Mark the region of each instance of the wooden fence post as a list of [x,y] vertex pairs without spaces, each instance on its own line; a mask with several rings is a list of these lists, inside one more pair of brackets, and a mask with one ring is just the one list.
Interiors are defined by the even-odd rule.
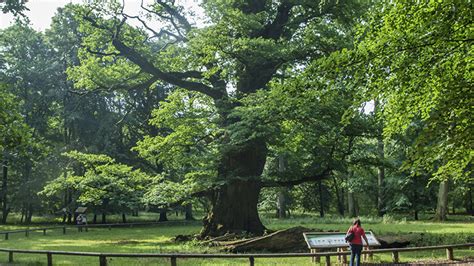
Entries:
[[47,253],[47,264],[48,266],[52,266],[53,265],[52,260],[52,254],[51,253]]
[[454,260],[453,249],[454,248],[446,248],[447,259],[450,260]]
[[331,256],[327,255],[326,256],[326,266],[331,266]]
[[64,225],[63,230],[63,234],[66,234],[66,227]]
[[11,263],[13,263],[13,252],[11,251],[10,250],[9,255],[8,262]]
[[27,228],[25,231],[25,236],[28,237],[29,235],[29,231]]
[[250,266],[254,266],[255,264],[255,258],[251,256],[250,255],[249,260]]
[[393,251],[392,254],[393,261],[394,263],[398,263],[399,261],[399,255],[398,251]]
[[[313,257],[312,258],[312,262],[318,263],[320,262],[320,258],[319,256],[315,256]],[[311,249],[311,253],[316,253],[319,251],[316,249]]]
[[8,240],[9,238],[9,233],[5,233],[5,240]]
[[100,255],[99,258],[99,265],[102,266],[107,266],[107,261],[106,256],[102,255]]
[[[342,255],[342,262],[343,264],[347,264],[347,255]],[[346,252],[347,250],[347,248],[342,248],[341,250],[342,252]]]
[[46,235],[46,229],[43,229],[43,235]]
[[175,256],[171,256],[170,259],[171,266],[177,266],[177,258]]

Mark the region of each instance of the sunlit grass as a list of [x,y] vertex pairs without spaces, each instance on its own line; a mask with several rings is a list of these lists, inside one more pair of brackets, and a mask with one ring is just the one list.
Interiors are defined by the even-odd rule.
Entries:
[[[176,224],[169,224],[165,223],[157,225],[127,228],[92,228],[87,232],[79,232],[73,228],[68,229],[67,234],[63,235],[62,230],[47,231],[45,236],[42,231],[33,232],[27,237],[23,234],[10,235],[9,240],[3,240],[3,235],[0,235],[0,247],[5,248],[44,250],[55,250],[93,252],[133,253],[217,253],[222,251],[215,247],[201,246],[194,242],[178,242],[172,241],[176,235],[187,235],[200,233],[201,225],[199,221]],[[426,234],[431,236],[430,241],[438,241],[437,235],[444,236],[449,235],[456,236],[451,240],[474,238],[474,224],[468,220],[439,223],[427,221],[408,221],[400,220],[384,221],[380,218],[362,217],[363,225],[367,230],[373,230],[378,236],[389,235]],[[275,230],[298,226],[302,226],[314,229],[346,231],[351,219],[305,217],[282,220],[268,217],[261,218],[270,230]],[[178,259],[178,265],[248,265],[248,259]],[[437,259],[445,259],[446,255],[444,250],[400,253],[401,262]],[[53,256],[54,265],[98,265],[98,258],[92,257],[61,256]],[[111,258],[108,265],[169,265],[169,259],[141,259]],[[309,258],[283,258],[281,259],[256,259],[256,265],[314,265]],[[46,265],[46,255],[14,254],[15,262],[24,265]],[[454,253],[456,258],[467,257],[474,257],[474,250],[463,250],[455,249]],[[375,262],[392,262],[391,254],[378,254],[373,256]],[[26,227],[22,225],[0,226],[0,231],[21,229]],[[7,262],[7,253],[0,253],[0,264]],[[39,227],[40,225],[30,225],[30,227]],[[334,263],[336,258],[332,257]]]

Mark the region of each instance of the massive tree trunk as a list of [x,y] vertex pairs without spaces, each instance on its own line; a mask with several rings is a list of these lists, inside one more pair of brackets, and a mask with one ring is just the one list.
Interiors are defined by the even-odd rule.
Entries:
[[448,181],[444,181],[440,183],[438,195],[437,209],[436,212],[435,219],[439,221],[444,221],[447,219],[448,205]]
[[248,232],[260,235],[266,230],[260,220],[257,209],[258,198],[261,189],[261,185],[259,181],[247,181],[235,180],[219,189],[215,196],[214,203],[210,212],[204,222],[204,227],[201,233],[204,236],[215,236],[222,235],[228,232],[236,232],[234,233]]
[[259,235],[264,233],[265,228],[261,222],[258,213],[257,206],[262,184],[259,178],[262,172],[266,160],[267,150],[264,140],[256,140],[244,146],[234,148],[225,152],[220,163],[219,170],[219,177],[226,181],[226,184],[217,189],[213,194],[211,198],[212,206],[211,211],[204,220],[204,227],[201,233],[202,236],[216,236],[224,234],[228,232],[247,232]]

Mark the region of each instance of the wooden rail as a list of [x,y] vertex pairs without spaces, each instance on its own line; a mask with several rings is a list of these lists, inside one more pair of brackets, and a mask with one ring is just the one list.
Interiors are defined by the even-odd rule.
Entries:
[[[27,250],[0,248],[0,252],[4,252],[8,253],[8,262],[13,263],[14,253],[35,254],[42,254],[47,256],[47,262],[48,266],[53,265],[53,255],[80,256],[98,257],[100,266],[107,266],[107,258],[117,257],[128,258],[169,258],[171,266],[177,266],[177,259],[190,258],[248,258],[250,266],[253,266],[256,258],[276,258],[299,257],[326,257],[326,265],[331,265],[330,258],[334,256],[349,255],[351,252],[331,252],[309,253],[287,253],[265,254],[167,254],[145,253],[107,253],[85,252],[54,251],[40,250]],[[364,254],[389,253],[396,254],[393,258],[395,263],[399,263],[399,258],[398,254],[402,252],[429,250],[446,249],[447,253],[447,259],[451,260],[454,258],[453,251],[454,248],[462,248],[473,247],[474,243],[467,243],[465,244],[444,245],[436,246],[417,247],[405,248],[383,249],[369,250],[361,252]]]
[[158,225],[182,223],[187,223],[187,221],[167,221],[165,222],[152,222],[130,223],[120,223],[98,224],[76,225],[47,227],[41,228],[30,228],[18,230],[0,231],[0,235],[3,234],[5,240],[9,240],[9,236],[12,234],[24,233],[27,238],[31,232],[43,231],[44,236],[48,230],[62,230],[63,235],[67,233],[67,229],[77,228],[81,233],[84,228],[87,232],[89,228],[107,228],[110,230],[114,227],[130,227],[139,226]]

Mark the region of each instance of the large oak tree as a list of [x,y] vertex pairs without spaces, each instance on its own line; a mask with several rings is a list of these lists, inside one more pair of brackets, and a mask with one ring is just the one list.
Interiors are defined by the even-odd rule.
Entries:
[[[81,30],[86,35],[80,55],[82,64],[68,71],[79,87],[116,89],[133,88],[146,88],[158,82],[187,90],[193,93],[173,103],[182,107],[197,97],[211,102],[212,108],[198,113],[209,115],[207,123],[214,127],[197,129],[188,123],[196,123],[196,117],[189,117],[188,122],[177,123],[171,131],[189,141],[174,141],[168,138],[167,147],[175,147],[175,152],[192,154],[192,148],[182,150],[183,146],[193,147],[192,142],[201,142],[213,154],[206,165],[215,167],[198,171],[199,163],[185,165],[188,176],[199,177],[193,193],[206,194],[211,200],[212,208],[205,221],[203,235],[218,235],[230,231],[244,231],[261,234],[265,229],[260,220],[257,209],[260,190],[266,186],[288,185],[317,180],[329,174],[331,166],[324,163],[314,163],[298,176],[270,182],[261,178],[268,154],[269,134],[257,134],[265,122],[258,119],[249,119],[252,113],[239,110],[242,105],[253,104],[242,100],[258,92],[270,89],[272,81],[283,76],[286,70],[296,72],[312,60],[328,54],[344,45],[351,20],[359,7],[349,1],[238,0],[232,1],[212,0],[201,3],[206,16],[200,28],[193,23],[192,14],[174,1],[158,0],[148,6],[142,5],[142,14],[137,16],[126,14],[120,3],[94,3],[76,12],[83,20]],[[175,118],[186,117],[186,112],[175,108]],[[199,159],[198,150],[186,159]],[[194,104],[194,108],[202,108],[202,104]],[[189,132],[178,132],[183,129],[190,129]]]

